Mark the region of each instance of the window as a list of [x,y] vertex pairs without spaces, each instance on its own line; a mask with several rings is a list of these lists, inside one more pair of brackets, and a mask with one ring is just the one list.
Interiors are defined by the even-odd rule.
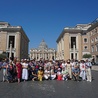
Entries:
[[91,43],[94,43],[94,39],[91,39]]
[[95,42],[98,41],[98,37],[96,37],[95,40]]
[[87,43],[87,38],[84,38],[84,43]]
[[87,50],[87,46],[84,46],[84,49]]
[[96,46],[96,50],[98,53],[98,43]]
[[75,45],[75,49],[76,47],[76,37],[71,37],[71,48],[74,48],[73,46]]
[[12,44],[12,48],[14,48],[15,44],[15,36],[9,36],[9,46],[8,46],[10,49],[10,44]]
[[71,59],[74,59],[73,53],[71,53]]

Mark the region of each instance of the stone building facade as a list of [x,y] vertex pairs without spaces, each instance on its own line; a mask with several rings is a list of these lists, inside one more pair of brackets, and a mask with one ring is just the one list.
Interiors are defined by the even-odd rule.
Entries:
[[58,38],[56,42],[57,42],[57,59],[60,60],[65,59],[63,60],[71,59],[75,59],[79,60],[83,59],[83,55],[86,54],[90,54],[94,57],[96,62],[98,61],[98,49],[97,51],[98,45],[97,47],[98,43],[97,39],[98,33],[98,17],[95,21],[88,24],[78,24],[74,27],[73,28],[67,27],[65,27]]
[[98,63],[98,18],[94,20],[91,24],[92,26],[86,31],[89,33],[90,37],[90,52],[92,55],[92,56],[96,63]]
[[56,56],[56,50],[52,48],[48,48],[48,47],[45,41],[43,39],[38,48],[34,48],[30,49],[30,59],[34,59],[38,60],[42,59],[47,60],[55,60]]
[[8,58],[9,57],[11,56],[12,58],[17,57],[18,59],[27,58],[28,58],[28,51],[29,39],[25,33],[22,27],[20,26],[12,26],[7,22],[0,22],[0,53],[1,53],[5,52]]

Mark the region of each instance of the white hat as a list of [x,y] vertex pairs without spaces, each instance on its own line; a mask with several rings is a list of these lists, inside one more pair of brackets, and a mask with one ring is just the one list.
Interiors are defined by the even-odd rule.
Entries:
[[58,70],[61,70],[59,67]]

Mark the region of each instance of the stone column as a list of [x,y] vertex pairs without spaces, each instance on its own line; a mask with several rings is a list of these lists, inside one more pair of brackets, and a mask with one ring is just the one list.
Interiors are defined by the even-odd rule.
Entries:
[[44,58],[44,52],[43,54],[43,60]]
[[76,59],[81,60],[82,58],[82,46],[83,42],[82,44],[82,38],[80,33],[78,33],[78,58]]
[[70,54],[69,41],[69,33],[66,33],[64,36],[64,52],[65,56],[64,54],[64,60],[66,60],[70,58]]
[[16,55],[19,60],[20,58],[20,45],[21,41],[20,43],[21,39],[20,41],[21,37],[21,33],[19,32],[17,32],[17,37],[16,50]]
[[38,56],[38,57],[40,61],[40,52]]
[[75,54],[76,53],[75,50],[75,42],[73,42],[73,48],[74,60],[76,59]]
[[48,52],[48,58],[50,61],[50,54]]
[[44,54],[45,56],[45,61],[46,59],[46,53]]
[[34,59],[34,53],[32,53],[32,59]]
[[54,55],[54,59],[56,59],[55,55],[55,51],[53,54]]
[[37,59],[37,52],[36,54],[36,61]]

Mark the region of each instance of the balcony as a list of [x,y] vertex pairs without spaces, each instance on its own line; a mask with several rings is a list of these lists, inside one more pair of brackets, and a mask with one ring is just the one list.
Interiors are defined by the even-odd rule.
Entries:
[[[70,48],[70,52],[74,52],[74,49],[72,48]],[[78,49],[75,48],[75,52],[78,52]]]
[[[6,52],[9,52],[10,50],[10,48],[8,48],[7,47]],[[15,53],[16,49],[17,48],[12,48],[12,52],[13,50]]]

